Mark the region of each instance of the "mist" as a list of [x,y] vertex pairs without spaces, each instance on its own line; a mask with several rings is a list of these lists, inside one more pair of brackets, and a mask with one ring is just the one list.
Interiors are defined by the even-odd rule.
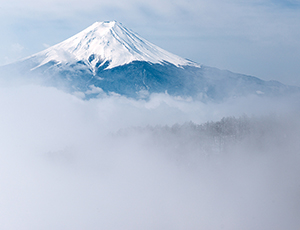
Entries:
[[[104,95],[100,98],[85,100],[51,87],[45,87],[33,84],[0,86],[0,185],[0,229],[185,229],[295,229],[300,225],[299,214],[300,210],[299,149],[299,100],[292,98],[271,99],[258,97],[236,98],[221,104],[205,103],[187,98],[173,97],[167,94],[152,94],[148,100],[137,100],[115,95]],[[223,132],[210,133],[211,127],[219,127],[227,122],[226,117],[230,121],[238,121],[249,126],[237,130],[234,134]]]

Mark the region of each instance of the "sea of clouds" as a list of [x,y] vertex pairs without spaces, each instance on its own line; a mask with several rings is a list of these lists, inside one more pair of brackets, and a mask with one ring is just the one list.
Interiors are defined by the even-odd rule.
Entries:
[[[136,100],[114,95],[88,100],[83,100],[75,96],[53,88],[30,84],[0,86],[0,229],[9,229],[176,229],[295,229],[299,226],[300,198],[300,186],[299,123],[298,119],[299,103],[296,98],[271,100],[255,97],[229,100],[221,104],[208,103],[173,97],[167,94],[152,94],[148,100]],[[244,115],[257,117],[270,115],[278,118],[277,126],[263,137],[260,143],[255,143],[260,148],[252,148],[247,145],[238,143],[223,154],[202,154],[195,144],[197,140],[189,141],[190,130],[182,131],[180,136],[160,135],[158,142],[154,127],[172,126],[177,123],[179,128],[186,122],[200,124],[210,121],[218,121],[223,117],[234,116],[238,117]],[[130,127],[149,127],[141,132],[136,131]],[[174,149],[179,142],[180,156]],[[183,136],[185,141],[178,141]]]

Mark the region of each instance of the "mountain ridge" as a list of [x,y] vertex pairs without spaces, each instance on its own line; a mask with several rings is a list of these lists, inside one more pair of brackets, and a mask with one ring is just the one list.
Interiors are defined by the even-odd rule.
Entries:
[[173,54],[151,43],[125,27],[121,23],[114,21],[107,21],[103,22],[97,22],[75,35],[47,49],[5,67],[8,71],[15,71],[26,77],[42,80],[43,84],[60,88],[71,93],[82,92],[86,99],[99,96],[103,93],[115,93],[129,97],[136,98],[146,97],[152,93],[168,93],[175,96],[190,97],[199,100],[220,102],[228,98],[245,96],[253,94],[260,96],[280,96],[300,91],[300,87],[287,86],[278,82],[264,81],[255,77],[201,65]]
[[73,36],[45,50],[33,55],[27,58],[37,58],[41,60],[39,65],[38,65],[30,70],[33,70],[52,61],[56,62],[57,64],[66,63],[76,60],[84,61],[90,68],[94,73],[97,68],[102,66],[109,62],[105,69],[108,69],[127,64],[133,61],[145,61],[153,63],[160,63],[167,62],[179,66],[188,65],[199,66],[197,64],[170,53],[154,45],[128,29],[120,23],[116,21],[105,21],[103,22],[96,22],[84,30]]

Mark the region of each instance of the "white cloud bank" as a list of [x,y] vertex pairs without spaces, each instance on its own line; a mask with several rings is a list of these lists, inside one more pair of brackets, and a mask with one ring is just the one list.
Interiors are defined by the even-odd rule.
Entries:
[[[132,126],[167,125],[189,121],[200,123],[230,115],[253,114],[297,110],[279,102],[272,105],[269,101],[259,107],[254,97],[244,101],[229,102],[225,105],[206,105],[200,102],[179,100],[166,95],[153,95],[149,101],[138,101],[117,96],[83,101],[73,96],[54,89],[32,85],[18,86],[0,88],[0,185],[0,229],[171,229],[295,229],[299,224],[298,214],[300,209],[299,194],[299,152],[293,138],[284,140],[278,152],[261,154],[248,151],[241,147],[237,155],[205,157],[193,167],[190,161],[182,157],[182,161],[176,161],[168,151],[172,149],[174,143],[166,136],[162,136],[160,144],[153,146],[152,137],[147,132],[140,134],[134,132],[123,135],[114,135],[119,129]],[[198,154],[193,146],[185,145],[182,150],[192,154]],[[299,134],[297,127],[295,122],[295,134]]]

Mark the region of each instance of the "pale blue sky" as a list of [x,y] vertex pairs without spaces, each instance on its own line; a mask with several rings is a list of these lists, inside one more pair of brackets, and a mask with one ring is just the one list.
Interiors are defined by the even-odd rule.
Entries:
[[1,1],[0,8],[0,64],[5,64],[38,52],[50,45],[53,45],[79,32],[96,21],[117,20],[151,42],[169,51],[181,56],[203,64],[246,74],[253,75],[266,80],[275,79],[287,84],[300,85],[300,0],[291,0],[287,1],[277,0],[231,0],[227,1],[219,0],[156,0],[149,1],[139,0],[126,0],[121,2],[116,0],[105,1],[97,0],[30,0],[26,1],[20,0]]

